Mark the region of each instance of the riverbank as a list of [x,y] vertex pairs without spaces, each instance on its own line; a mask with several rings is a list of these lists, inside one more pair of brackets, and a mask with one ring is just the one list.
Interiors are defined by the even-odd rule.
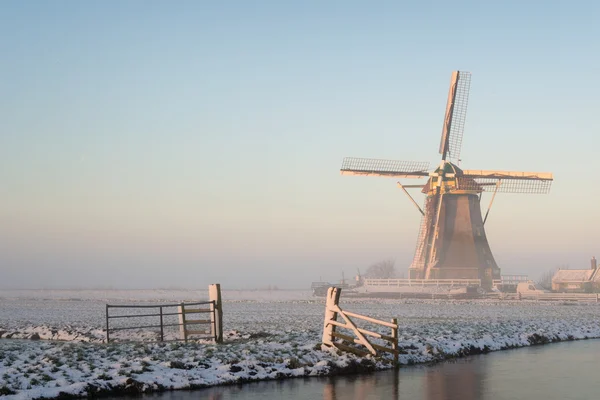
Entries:
[[[279,302],[237,301],[225,303],[225,326],[240,328],[226,331],[226,343],[222,345],[207,343],[155,343],[146,342],[100,343],[102,331],[100,322],[92,329],[87,326],[29,325],[23,321],[7,322],[1,317],[0,331],[12,332],[12,337],[26,336],[35,331],[41,339],[61,330],[70,332],[72,341],[22,340],[0,339],[0,393],[11,399],[82,397],[101,394],[120,394],[196,388],[253,381],[365,372],[393,368],[391,362],[321,350],[320,344],[324,305],[318,301],[285,301]],[[346,309],[380,318],[394,316],[399,318],[400,365],[434,362],[468,355],[553,342],[600,337],[600,306],[593,304],[544,304],[532,302],[446,301],[347,301]],[[52,320],[52,315],[47,315],[44,320]],[[69,305],[62,302],[61,309]]]
[[264,400],[272,399],[321,400],[366,400],[389,399],[436,400],[461,399],[488,400],[540,399],[549,400],[589,400],[597,397],[597,355],[600,351],[600,339],[595,339],[508,350],[473,356],[427,365],[407,366],[398,371],[391,370],[359,375],[277,381],[267,381],[238,385],[217,386],[193,391],[173,391],[143,395],[145,400],[184,400],[207,399]]

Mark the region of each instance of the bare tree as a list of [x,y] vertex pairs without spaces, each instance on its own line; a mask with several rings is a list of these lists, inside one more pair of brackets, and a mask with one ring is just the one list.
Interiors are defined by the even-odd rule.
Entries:
[[569,269],[569,265],[562,265],[555,267],[543,273],[540,277],[536,282],[536,286],[540,288],[548,290],[552,290],[552,279],[553,277],[559,269]]
[[366,273],[364,274],[365,278],[378,279],[387,279],[395,277],[395,269],[394,265],[396,260],[391,259],[387,259],[375,263],[368,267]]

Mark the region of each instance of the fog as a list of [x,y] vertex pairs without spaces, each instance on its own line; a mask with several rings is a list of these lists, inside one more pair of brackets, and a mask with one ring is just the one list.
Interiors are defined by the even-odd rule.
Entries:
[[[490,246],[503,273],[529,274],[533,278],[559,265],[585,269],[597,251],[600,187],[594,184],[600,141],[597,52],[587,51],[597,46],[595,13],[571,15],[572,10],[545,5],[543,17],[527,18],[520,6],[500,14],[491,4],[466,11],[450,2],[431,9],[419,4],[391,4],[386,10],[368,4],[347,6],[280,3],[230,6],[200,2],[173,7],[166,3],[38,3],[11,2],[0,5],[0,46],[3,50],[0,114],[0,288],[197,288],[216,281],[230,288],[308,288],[311,281],[346,278],[382,259],[395,258],[398,273],[406,272],[413,256],[421,216],[390,178],[340,176],[339,169],[344,156],[440,162],[438,149],[451,71],[461,69],[473,72],[460,168],[553,172],[556,179],[548,195],[498,195],[485,228]],[[451,35],[469,38],[469,46],[448,46]],[[485,195],[481,205],[486,209],[490,196]]]

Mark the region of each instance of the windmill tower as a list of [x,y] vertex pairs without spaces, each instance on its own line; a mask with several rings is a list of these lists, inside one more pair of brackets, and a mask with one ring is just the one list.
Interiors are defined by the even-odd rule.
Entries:
[[[471,73],[454,70],[451,80],[439,151],[442,156],[439,166],[430,173],[428,162],[418,162],[355,158],[344,158],[340,174],[401,178],[429,178],[424,185],[407,185],[397,182],[399,186],[422,214],[422,220],[413,261],[409,269],[409,277],[413,279],[481,279],[483,286],[490,287],[493,279],[500,279],[500,269],[496,263],[490,249],[484,227],[496,193],[528,193],[547,194],[554,178],[551,173],[501,171],[487,170],[463,170],[456,165],[459,160],[468,101]],[[406,188],[421,188],[426,198],[422,209],[409,193]],[[482,217],[480,201],[483,192],[493,192],[486,214]]]

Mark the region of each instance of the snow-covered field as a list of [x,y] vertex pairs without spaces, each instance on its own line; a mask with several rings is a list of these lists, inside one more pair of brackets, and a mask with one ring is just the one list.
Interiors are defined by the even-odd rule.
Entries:
[[[223,291],[225,344],[166,342],[143,342],[139,340],[157,337],[154,332],[125,332],[121,339],[135,339],[139,341],[104,344],[105,304],[173,303],[183,301],[202,301],[207,299],[206,290],[74,291],[0,291],[0,396],[4,399],[55,397],[61,393],[82,396],[107,392],[136,393],[142,391],[191,388],[264,379],[322,375],[392,367],[391,363],[320,350],[325,300],[312,298],[308,291]],[[600,304],[541,303],[525,301],[370,300],[342,299],[341,308],[380,319],[399,318],[400,364],[428,362],[459,356],[553,341],[600,337]],[[39,338],[59,340],[30,340]]]

